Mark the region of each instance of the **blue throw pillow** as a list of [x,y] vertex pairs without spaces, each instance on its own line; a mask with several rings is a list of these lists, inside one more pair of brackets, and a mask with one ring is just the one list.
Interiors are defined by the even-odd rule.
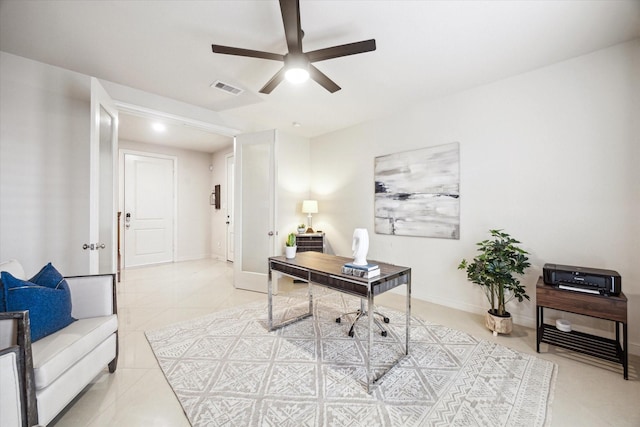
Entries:
[[41,271],[28,281],[17,279],[7,272],[0,273],[7,311],[29,310],[32,343],[67,326],[75,320],[71,316],[71,297],[68,285],[60,273],[49,263]]
[[6,304],[6,299],[4,287],[0,274],[0,312],[5,312],[7,311]]

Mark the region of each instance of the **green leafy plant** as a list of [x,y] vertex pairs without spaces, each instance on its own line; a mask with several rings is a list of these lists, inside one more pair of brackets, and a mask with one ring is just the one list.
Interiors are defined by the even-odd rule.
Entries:
[[285,244],[288,247],[292,247],[296,246],[296,234],[292,232],[288,234]]
[[479,254],[470,263],[463,259],[457,268],[466,270],[468,280],[483,287],[486,295],[491,305],[490,313],[499,316],[507,316],[510,314],[505,309],[505,305],[515,297],[520,303],[525,299],[529,300],[526,290],[515,275],[522,275],[530,265],[526,251],[516,245],[521,243],[501,230],[489,230],[493,238],[477,243]]
[[300,224],[296,227],[299,229],[306,229],[306,225],[303,223]]

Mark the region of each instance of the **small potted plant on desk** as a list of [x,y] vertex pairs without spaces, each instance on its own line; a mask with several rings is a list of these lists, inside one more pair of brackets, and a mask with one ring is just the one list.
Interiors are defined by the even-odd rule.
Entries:
[[482,286],[491,305],[491,309],[486,313],[485,324],[488,329],[492,330],[495,337],[499,333],[507,334],[511,332],[513,326],[511,314],[505,310],[505,304],[516,297],[519,302],[530,299],[520,281],[514,275],[522,275],[530,265],[528,261],[527,252],[517,246],[520,242],[501,230],[489,230],[493,239],[477,243],[479,254],[470,263],[463,259],[457,269],[465,269],[469,281]]
[[297,226],[297,228],[298,234],[302,234],[305,233],[306,229],[306,225],[302,223]]
[[295,233],[289,233],[286,240],[285,245],[285,255],[287,259],[291,259],[295,258],[295,255],[297,250],[296,241],[296,237]]

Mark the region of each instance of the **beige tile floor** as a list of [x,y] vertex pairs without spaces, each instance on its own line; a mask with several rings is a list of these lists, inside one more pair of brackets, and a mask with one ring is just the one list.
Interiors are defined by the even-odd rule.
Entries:
[[[120,352],[117,371],[112,375],[105,369],[51,425],[58,427],[75,426],[89,427],[108,426],[190,426],[179,403],[165,379],[145,338],[144,331],[160,327],[238,305],[266,298],[264,294],[235,290],[232,284],[232,265],[214,260],[199,260],[123,271],[122,280],[118,285]],[[633,426],[640,427],[640,358],[632,357],[630,361],[630,379],[624,381],[619,367],[569,353],[543,345],[539,357],[556,362],[559,367],[551,410],[551,426]],[[427,320],[470,333],[479,338],[490,340],[526,353],[535,354],[535,333],[533,329],[516,326],[511,335],[494,337],[484,328],[481,316],[413,299],[412,314]],[[397,295],[384,295],[377,299],[378,304],[400,309],[404,307],[404,297]]]

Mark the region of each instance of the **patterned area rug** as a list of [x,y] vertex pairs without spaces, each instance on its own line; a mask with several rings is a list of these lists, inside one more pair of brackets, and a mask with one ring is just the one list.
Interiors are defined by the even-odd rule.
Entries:
[[[353,339],[347,335],[350,322],[335,323],[336,316],[359,307],[358,299],[333,292],[317,292],[314,287],[314,316],[272,332],[266,329],[266,301],[237,307],[158,330],[145,332],[163,371],[193,426],[260,426],[289,427],[312,426],[542,426],[548,423],[551,399],[556,370],[555,364],[487,341],[479,340],[467,334],[412,317],[410,353],[384,375],[368,395],[364,362],[366,351],[366,322],[360,321]],[[404,340],[404,313],[380,308],[390,320],[387,338],[376,331],[372,365],[377,373],[384,372],[401,353]],[[304,312],[309,306],[304,299],[289,296],[275,298],[276,319],[288,318]]]

